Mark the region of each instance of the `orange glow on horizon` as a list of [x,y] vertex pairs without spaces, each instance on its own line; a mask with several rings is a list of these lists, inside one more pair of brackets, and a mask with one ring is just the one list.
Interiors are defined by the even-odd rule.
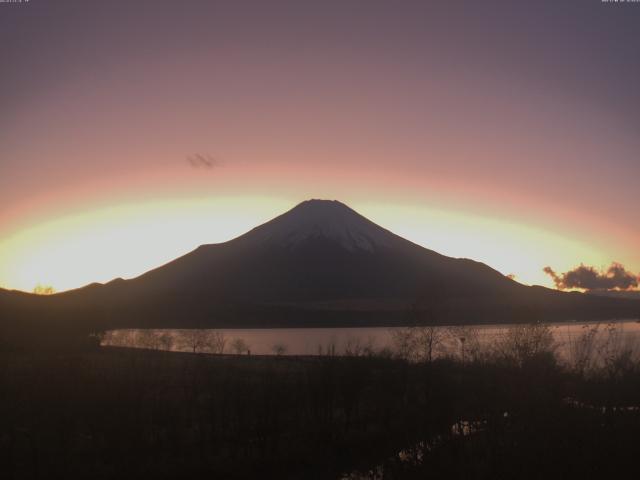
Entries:
[[[640,272],[640,228],[636,205],[640,143],[637,128],[638,97],[616,83],[620,77],[633,81],[638,72],[632,16],[610,8],[604,17],[599,5],[548,14],[538,7],[502,6],[499,15],[486,15],[486,7],[475,1],[462,8],[447,2],[410,2],[402,7],[343,8],[342,2],[314,2],[313,7],[276,9],[261,1],[249,9],[222,2],[195,2],[189,9],[174,1],[153,10],[132,1],[125,14],[115,2],[103,2],[101,10],[31,1],[28,8],[7,8],[6,38],[35,40],[14,42],[8,54],[12,66],[3,77],[0,154],[0,286],[30,290],[39,282],[63,290],[120,276],[132,277],[205,243],[227,240],[308,198],[338,199],[380,224],[419,244],[447,255],[471,257],[527,283],[554,284],[541,270],[548,265],[561,272],[583,263],[605,269],[614,259],[633,272]],[[185,158],[198,152],[221,160],[214,169],[194,168]],[[91,28],[98,16],[103,25],[118,24],[119,29]],[[585,26],[567,29],[567,21]]]
[[[52,285],[56,291],[64,291],[98,281],[105,282],[117,277],[132,278],[188,252],[202,244],[223,242],[235,237],[291,208],[298,202],[311,197],[231,196],[186,196],[129,203],[71,212],[11,233],[0,241],[0,287],[30,291],[38,284]],[[515,274],[518,282],[553,287],[553,282],[541,269],[549,264],[559,270],[567,270],[583,261],[596,265],[607,265],[611,260],[602,248],[550,230],[540,226],[527,225],[511,220],[457,210],[430,206],[426,202],[400,203],[369,201],[357,197],[350,200],[340,199],[368,218],[393,232],[425,247],[449,256],[470,258],[487,264],[504,274]]]

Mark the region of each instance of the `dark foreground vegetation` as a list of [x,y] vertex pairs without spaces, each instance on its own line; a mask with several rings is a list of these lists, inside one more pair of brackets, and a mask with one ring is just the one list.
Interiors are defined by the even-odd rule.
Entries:
[[72,478],[135,478],[306,479],[373,478],[396,479],[429,478],[535,479],[564,478],[636,478],[640,453],[640,368],[627,351],[620,351],[598,366],[582,363],[561,367],[551,351],[522,343],[518,333],[499,355],[472,355],[462,358],[408,360],[381,354],[356,357],[271,357],[208,355],[111,348],[80,352],[8,352],[0,354],[0,479]]

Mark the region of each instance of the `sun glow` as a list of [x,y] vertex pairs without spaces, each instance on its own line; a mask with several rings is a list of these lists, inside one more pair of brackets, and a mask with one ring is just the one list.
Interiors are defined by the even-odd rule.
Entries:
[[609,259],[593,246],[548,230],[542,227],[527,225],[504,219],[420,206],[372,203],[360,205],[359,211],[370,219],[401,236],[444,255],[461,258],[468,258],[485,263],[505,275],[513,275],[515,280],[521,283],[542,285],[552,287],[554,282],[542,271],[545,265],[557,265],[559,269],[569,269],[584,260],[596,264],[606,263]]
[[52,285],[59,292],[95,282],[105,282],[118,277],[131,278],[163,264],[192,250],[203,243],[216,243],[226,241],[275,216],[290,206],[290,202],[271,198],[201,198],[155,201],[131,205],[126,204],[65,216],[32,226],[0,241],[0,286],[30,291],[38,284]]
[[[131,278],[170,261],[202,244],[227,241],[295,206],[297,199],[247,196],[242,197],[208,197],[168,199],[131,204],[124,204],[67,215],[31,226],[0,241],[0,287],[32,291],[37,284],[52,285],[57,292],[75,288],[94,282],[105,282],[118,277]],[[523,283],[553,286],[552,280],[541,271],[543,267],[550,264],[559,269],[568,269],[584,260],[601,265],[609,261],[594,247],[543,229],[499,219],[416,205],[361,202],[347,202],[360,213],[382,226],[414,242],[448,256],[469,258],[483,262],[506,275],[514,274],[516,280]]]

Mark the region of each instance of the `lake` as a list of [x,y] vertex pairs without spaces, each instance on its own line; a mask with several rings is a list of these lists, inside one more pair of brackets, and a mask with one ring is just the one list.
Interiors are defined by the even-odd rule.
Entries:
[[[388,327],[361,327],[357,328],[284,328],[262,329],[219,329],[199,330],[215,336],[219,346],[224,345],[223,353],[239,353],[257,355],[336,355],[351,354],[360,355],[385,349],[393,349],[397,344],[393,341],[400,329]],[[550,327],[559,355],[569,355],[579,340],[584,339],[587,332],[595,330],[596,347],[607,340],[617,348],[640,343],[640,323],[635,320],[623,320],[613,323],[552,323]],[[101,343],[106,346],[121,346],[180,351],[213,352],[219,354],[219,347],[211,347],[209,342],[198,342],[193,330],[173,329],[144,330],[130,329],[110,331]],[[435,327],[440,344],[434,355],[456,354],[466,345],[469,350],[473,346],[486,346],[504,337],[509,330],[509,325],[480,325],[482,326]]]

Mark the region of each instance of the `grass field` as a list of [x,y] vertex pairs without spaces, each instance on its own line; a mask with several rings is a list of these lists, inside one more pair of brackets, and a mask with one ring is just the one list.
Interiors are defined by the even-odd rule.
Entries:
[[623,478],[636,467],[640,446],[640,368],[633,361],[585,373],[559,366],[552,354],[544,353],[516,362],[501,360],[444,360],[420,363],[378,356],[350,357],[279,357],[225,356],[107,348],[87,352],[3,353],[0,357],[0,473],[3,478],[278,478],[282,479],[395,478]]

